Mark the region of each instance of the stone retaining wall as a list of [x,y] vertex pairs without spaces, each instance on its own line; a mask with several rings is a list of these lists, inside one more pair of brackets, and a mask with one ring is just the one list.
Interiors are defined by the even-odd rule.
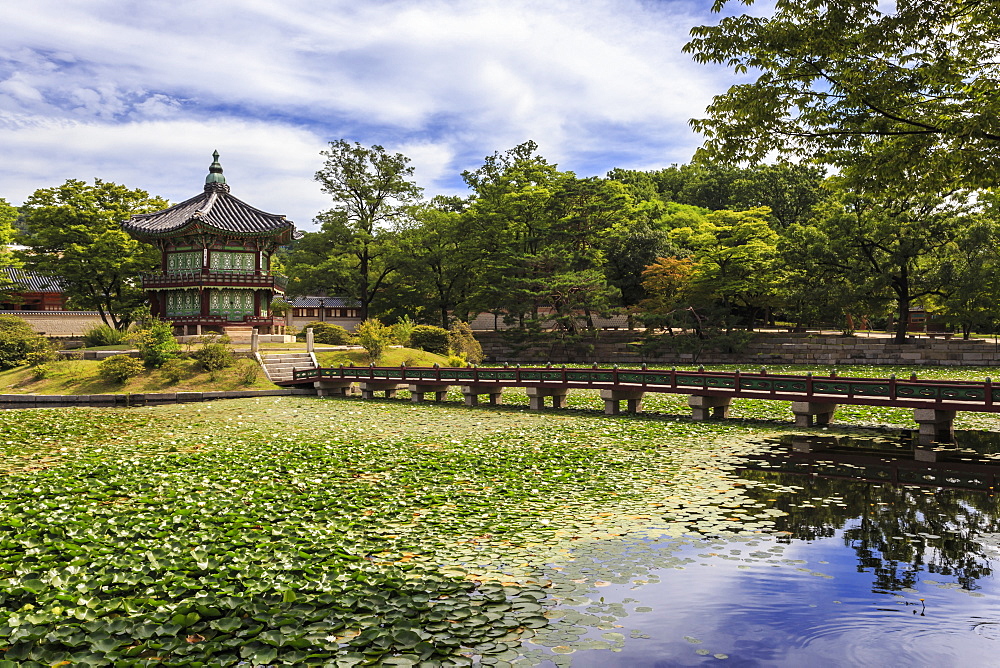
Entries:
[[70,406],[99,407],[129,407],[175,403],[197,402],[220,399],[301,395],[316,395],[316,389],[285,388],[287,389],[269,390],[158,393],[76,395],[0,394],[0,409],[65,407]]
[[618,331],[601,331],[596,339],[572,346],[565,346],[555,341],[541,345],[526,347],[515,345],[501,332],[476,332],[476,336],[482,345],[487,362],[551,363],[589,363],[636,365],[644,363],[688,365],[695,364],[727,364],[770,365],[793,364],[837,365],[843,364],[870,365],[985,366],[1000,366],[1000,354],[993,340],[976,339],[970,340],[915,338],[906,344],[897,344],[886,338],[761,334],[741,353],[704,352],[700,354],[665,352],[659,355],[642,356],[630,343],[640,339],[641,332]]
[[0,314],[7,315],[14,315],[27,321],[35,331],[49,337],[80,337],[88,330],[98,325],[103,324],[98,312],[74,311],[4,311]]

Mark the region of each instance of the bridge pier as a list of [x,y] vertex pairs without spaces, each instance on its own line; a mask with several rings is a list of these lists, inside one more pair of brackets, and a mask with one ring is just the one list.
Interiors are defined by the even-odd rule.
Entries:
[[620,401],[627,401],[627,413],[637,413],[642,411],[642,400],[644,395],[644,391],[638,390],[624,390],[602,389],[599,394],[603,400],[605,405],[604,411],[606,415],[618,415],[621,411]]
[[692,411],[692,419],[698,421],[703,421],[711,418],[718,419],[723,419],[727,417],[732,397],[721,396],[691,395],[688,400],[688,404]]
[[936,442],[954,442],[954,431],[953,424],[956,413],[954,410],[924,409],[914,409],[914,420],[919,424],[918,439],[918,445],[930,445]]
[[323,397],[326,396],[337,396],[342,397],[354,395],[354,382],[346,380],[323,380],[321,381],[315,381],[313,385],[317,392],[317,396]]
[[526,393],[529,399],[529,410],[541,411],[544,407],[544,401],[546,397],[552,397],[552,408],[558,409],[567,407],[566,395],[568,390],[566,388],[552,387],[526,387]]
[[424,395],[432,392],[435,396],[435,401],[445,401],[449,385],[445,384],[435,385],[419,384],[411,384],[407,386],[411,394],[411,402],[416,403],[424,402]]
[[798,427],[811,427],[815,425],[829,425],[838,406],[837,404],[828,402],[814,402],[804,401],[802,402],[791,402],[791,409],[795,417],[795,425]]
[[502,387],[493,385],[462,385],[461,389],[464,399],[465,406],[475,406],[479,404],[479,395],[488,395],[490,405],[500,405],[502,402]]
[[408,385],[392,381],[363,381],[359,383],[362,399],[371,399],[375,398],[375,393],[381,391],[385,393],[385,398],[392,399],[396,398],[397,389],[408,389]]

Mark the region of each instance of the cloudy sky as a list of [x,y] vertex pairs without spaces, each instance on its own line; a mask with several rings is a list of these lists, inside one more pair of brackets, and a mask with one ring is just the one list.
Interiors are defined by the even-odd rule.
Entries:
[[466,192],[459,173],[479,166],[483,157],[533,139],[547,159],[582,176],[602,175],[614,167],[650,169],[688,160],[699,141],[686,122],[735,81],[727,70],[694,64],[681,49],[692,26],[716,22],[708,0],[326,0],[322,2],[138,0],[4,0],[0,39],[0,196],[18,205],[37,188],[97,176],[179,201],[199,193],[213,150],[218,149],[233,194],[260,208],[285,215],[308,230],[315,214],[330,204],[312,179],[327,142],[341,138],[402,152],[412,159],[418,183],[429,194]]

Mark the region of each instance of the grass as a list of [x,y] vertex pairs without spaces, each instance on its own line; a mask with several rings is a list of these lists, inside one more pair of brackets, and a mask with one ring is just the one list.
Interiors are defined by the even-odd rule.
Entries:
[[[447,362],[447,357],[417,349],[393,347],[387,350],[379,362],[379,366],[399,366],[404,363],[408,366],[431,366],[436,363],[444,366]],[[316,357],[321,366],[335,367],[341,364],[348,365],[352,363],[356,366],[365,366],[369,364],[367,355],[363,349],[352,349],[337,351],[316,351]]]
[[192,391],[225,391],[245,389],[273,389],[277,387],[267,379],[262,370],[254,383],[247,385],[240,380],[237,366],[212,373],[202,370],[194,360],[180,360],[180,379],[174,382],[167,372],[161,369],[150,369],[122,384],[105,381],[99,377],[99,360],[65,360],[47,364],[48,372],[44,378],[37,378],[35,369],[28,367],[20,367],[0,372],[0,393],[15,394],[65,394],[70,395],[93,394]]

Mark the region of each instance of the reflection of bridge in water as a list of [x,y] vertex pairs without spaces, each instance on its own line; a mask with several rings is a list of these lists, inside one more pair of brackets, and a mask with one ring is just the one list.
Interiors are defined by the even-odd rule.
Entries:
[[732,398],[788,400],[798,426],[828,425],[840,404],[912,408],[919,427],[919,441],[924,444],[953,441],[953,420],[957,411],[1000,412],[1000,388],[991,382],[919,380],[914,375],[907,379],[884,379],[782,374],[730,372],[602,368],[506,367],[347,367],[295,370],[292,380],[278,383],[282,385],[313,385],[321,396],[353,394],[356,384],[364,398],[373,398],[378,391],[391,399],[400,388],[411,391],[411,401],[422,402],[427,393],[442,401],[451,386],[460,386],[467,405],[476,405],[480,396],[488,396],[491,404],[499,404],[503,387],[524,387],[532,410],[542,410],[549,396],[554,408],[565,408],[567,392],[572,389],[599,390],[607,414],[619,414],[623,400],[629,413],[640,412],[645,393],[687,394],[694,420],[726,417]]
[[990,492],[996,489],[1000,476],[1000,461],[966,451],[924,448],[907,437],[899,440],[897,447],[887,448],[859,447],[860,440],[844,437],[789,435],[773,441],[778,446],[769,452],[749,457],[741,468],[751,470],[837,479]]

